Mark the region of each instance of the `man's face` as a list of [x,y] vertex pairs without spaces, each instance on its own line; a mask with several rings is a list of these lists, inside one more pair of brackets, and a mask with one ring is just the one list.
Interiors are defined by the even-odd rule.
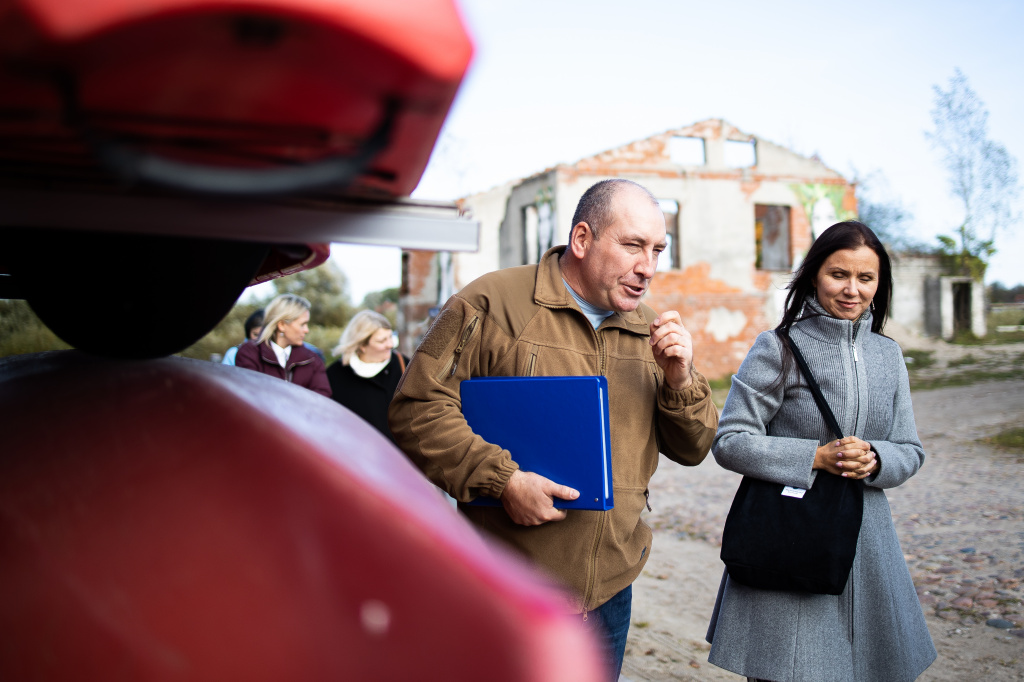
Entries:
[[581,282],[583,298],[591,304],[607,310],[626,312],[636,309],[656,270],[659,255],[666,247],[666,226],[663,212],[642,193],[629,187],[619,189],[612,198],[613,221],[601,230],[599,239],[590,238],[585,254],[581,261]]

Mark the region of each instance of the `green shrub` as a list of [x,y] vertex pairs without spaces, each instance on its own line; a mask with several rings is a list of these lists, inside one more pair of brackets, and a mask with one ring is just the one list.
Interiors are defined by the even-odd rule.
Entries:
[[957,359],[951,359],[946,365],[951,368],[967,365],[975,364],[979,361],[973,354],[969,353]]
[[733,374],[727,376],[722,378],[708,380],[710,387],[715,391],[724,391],[727,393],[731,386]]
[[983,439],[984,442],[1016,450],[1024,450],[1024,427],[1014,427],[1003,431],[991,437]]
[[67,349],[71,347],[57,337],[35,314],[25,300],[16,300],[0,299],[0,357],[53,350]]
[[932,366],[935,362],[933,355],[934,351],[925,350],[909,349],[902,352],[907,363],[908,368],[913,370],[922,369]]

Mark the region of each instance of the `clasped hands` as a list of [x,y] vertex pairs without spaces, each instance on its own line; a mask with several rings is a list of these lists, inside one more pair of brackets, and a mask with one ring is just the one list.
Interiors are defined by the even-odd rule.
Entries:
[[813,468],[823,470],[830,473],[853,479],[863,479],[876,472],[879,466],[875,451],[871,450],[870,444],[855,436],[848,436],[838,440],[832,440],[816,449]]

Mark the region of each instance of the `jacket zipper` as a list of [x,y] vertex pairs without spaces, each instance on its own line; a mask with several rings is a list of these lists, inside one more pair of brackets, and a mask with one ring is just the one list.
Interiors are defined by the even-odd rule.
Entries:
[[853,370],[855,386],[856,406],[854,413],[854,420],[851,432],[856,430],[860,419],[861,400],[860,389],[860,378],[858,368],[858,360],[856,342],[857,332],[859,328],[851,325],[851,342],[854,365]]
[[440,379],[449,378],[455,375],[458,367],[460,356],[473,333],[478,322],[478,317],[474,316],[470,321],[463,333],[459,343],[455,350],[451,360],[441,372]]
[[605,522],[605,515],[601,514],[590,558],[590,575],[587,588],[584,597],[584,603],[583,620],[587,621],[588,608],[587,606],[592,598],[594,588],[596,580],[596,559],[601,538],[603,534],[603,529]]
[[312,362],[312,358],[307,360],[298,362],[292,365],[286,369],[286,381],[293,384],[293,378],[295,369],[300,366],[303,366]]
[[[585,623],[588,618],[588,605],[593,596],[593,592],[596,581],[596,560],[606,518],[604,514],[601,514],[600,519],[590,557],[590,575],[587,588],[584,597],[584,604],[583,619]],[[606,368],[605,353],[606,355],[606,346],[603,335],[595,328],[594,333],[597,341],[599,361],[598,375],[604,376]]]
[[533,377],[535,374],[535,365],[537,357],[537,353],[535,350],[531,353],[525,375],[527,377]]

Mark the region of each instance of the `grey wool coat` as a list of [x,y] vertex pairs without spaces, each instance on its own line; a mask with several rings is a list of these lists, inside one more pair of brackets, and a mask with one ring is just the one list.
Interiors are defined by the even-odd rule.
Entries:
[[[882,468],[866,480],[863,517],[854,564],[845,591],[839,596],[754,589],[723,578],[706,638],[712,644],[709,662],[738,674],[780,682],[897,682],[916,679],[937,657],[896,534],[884,489],[901,485],[917,472],[925,459],[913,416],[907,371],[897,342],[872,332],[870,310],[856,322],[827,316],[814,300],[807,301],[804,318],[792,325],[790,339],[799,347],[845,435],[855,435],[872,444]],[[782,385],[772,386],[781,371],[781,343],[774,331],[761,333],[733,379],[712,450],[719,465],[738,473],[804,489],[812,487],[817,472],[812,470],[816,448],[833,437],[794,361]]]

